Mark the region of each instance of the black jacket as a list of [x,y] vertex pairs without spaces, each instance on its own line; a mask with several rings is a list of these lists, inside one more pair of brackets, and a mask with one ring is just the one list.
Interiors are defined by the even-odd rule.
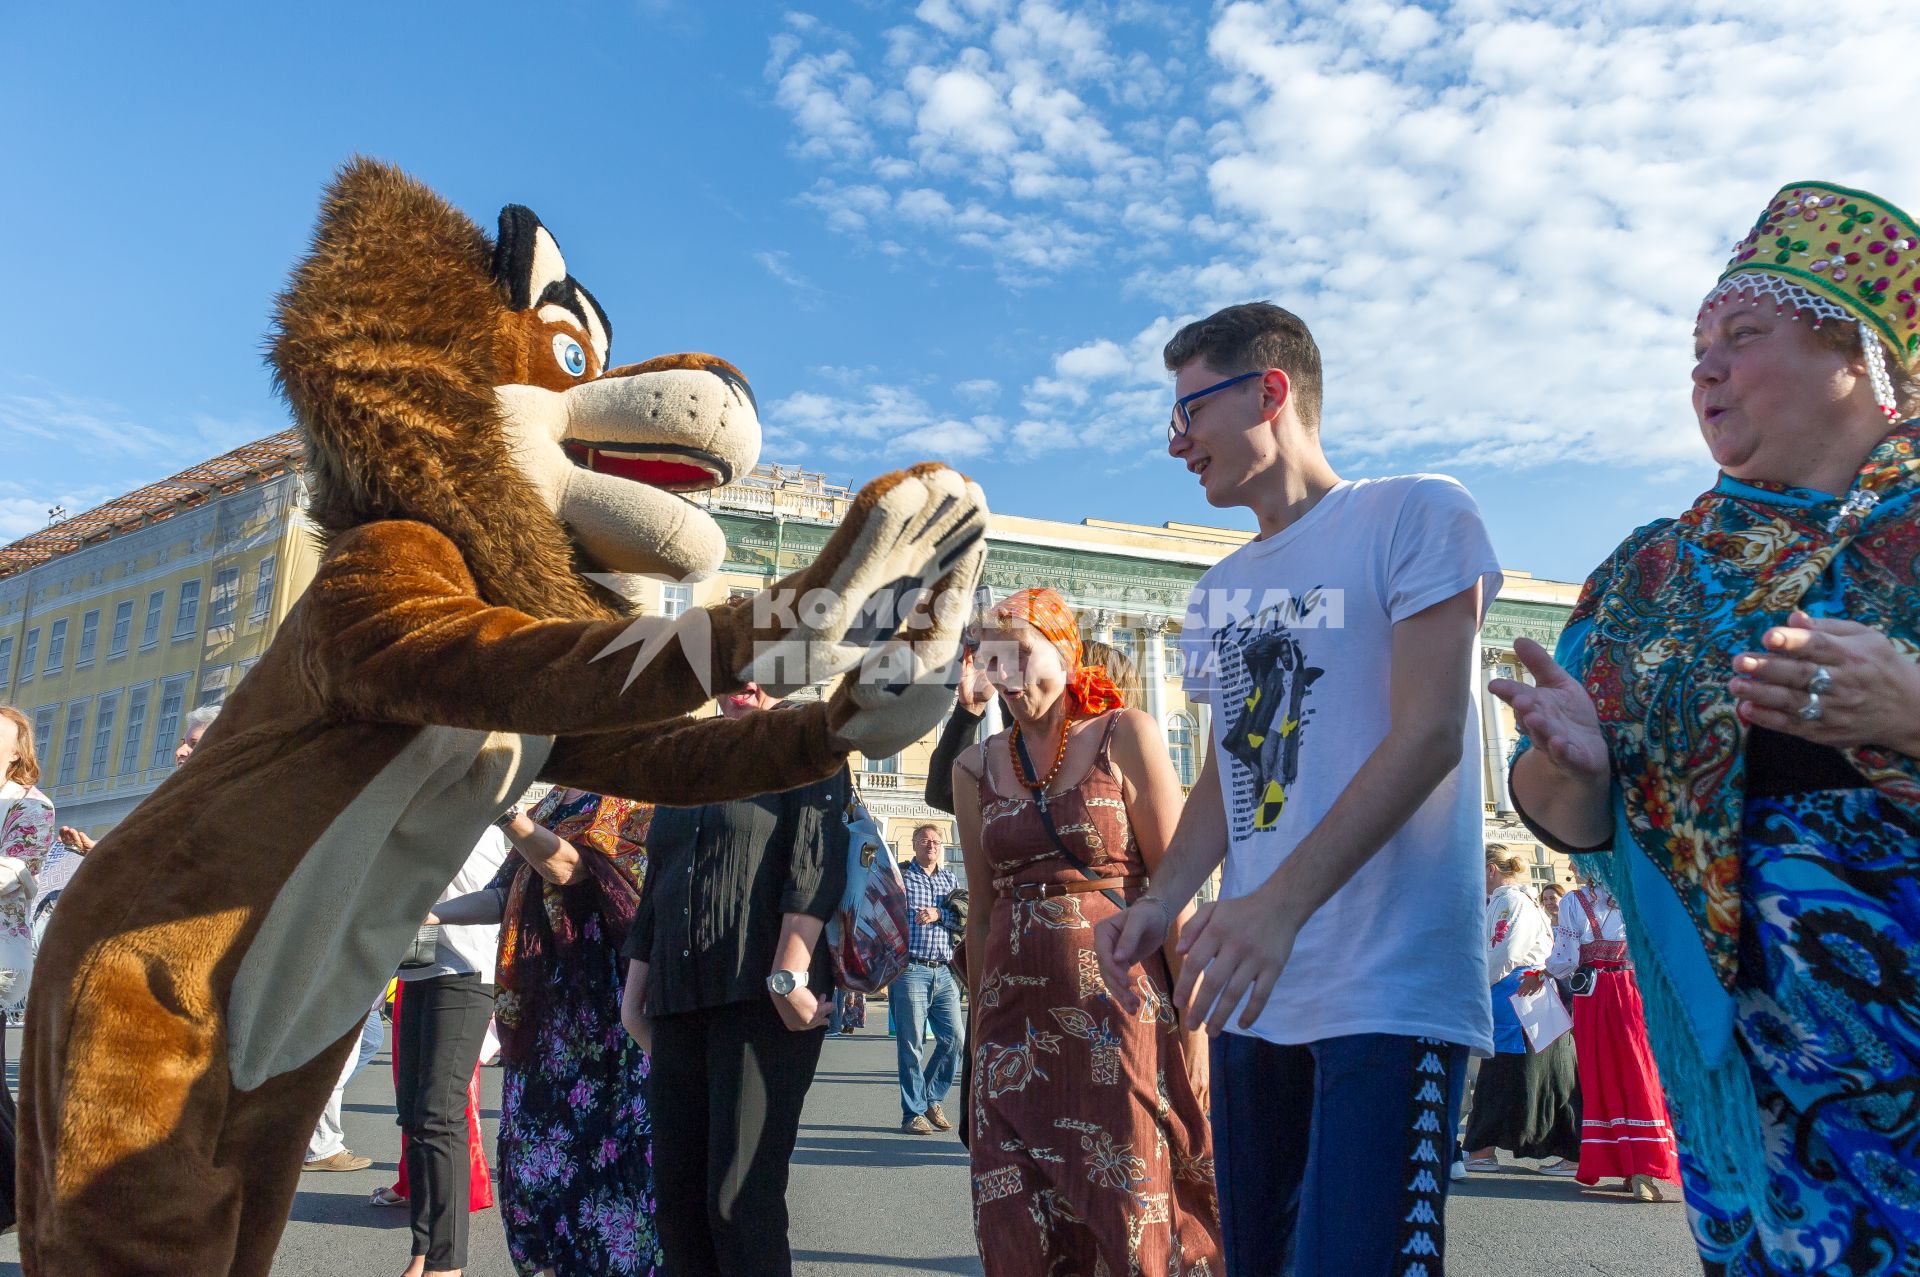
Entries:
[[[845,768],[836,776],[791,791],[697,808],[657,808],[646,839],[648,862],[641,899],[623,954],[649,963],[647,1010],[650,1015],[668,1015],[764,998],[784,913],[802,913],[825,920],[834,915],[845,889],[849,837],[845,814],[850,782]],[[808,987],[822,998],[832,992],[832,963],[824,938],[814,951]]]

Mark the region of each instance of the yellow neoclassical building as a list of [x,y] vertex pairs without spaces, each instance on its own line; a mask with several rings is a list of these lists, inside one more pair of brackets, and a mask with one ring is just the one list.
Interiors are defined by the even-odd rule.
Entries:
[[[35,722],[47,790],[63,821],[97,835],[112,826],[168,773],[183,717],[197,705],[218,704],[257,659],[316,567],[315,537],[302,511],[298,436],[284,431],[0,548],[0,701],[25,709]],[[1141,674],[1147,709],[1162,725],[1181,781],[1192,784],[1210,735],[1206,707],[1186,700],[1179,681],[1178,635],[1189,592],[1203,571],[1249,538],[1244,532],[1180,523],[1151,525],[1092,519],[1075,524],[995,514],[989,526],[986,582],[996,597],[1032,584],[1053,587],[1081,612],[1087,635],[1127,651]],[[810,562],[845,515],[854,491],[807,469],[765,464],[732,486],[699,496],[727,535],[727,560],[716,575],[695,584],[636,583],[641,608],[666,615],[754,591]],[[1483,690],[1488,679],[1517,673],[1511,645],[1522,634],[1551,646],[1573,604],[1578,587],[1509,569],[1482,636],[1481,713],[1487,836],[1532,855],[1538,881],[1565,876],[1564,862],[1534,841],[1512,814],[1504,772],[1514,733],[1505,707]],[[855,777],[893,845],[905,856],[912,829],[928,821],[944,830],[954,859],[951,819],[922,801],[935,732],[891,759],[854,759]]]
[[112,826],[168,773],[185,715],[199,705],[217,703],[263,652],[280,620],[311,578],[318,556],[300,509],[297,438],[291,430],[240,448],[0,548],[0,699],[30,714],[47,790],[61,821],[97,835]]

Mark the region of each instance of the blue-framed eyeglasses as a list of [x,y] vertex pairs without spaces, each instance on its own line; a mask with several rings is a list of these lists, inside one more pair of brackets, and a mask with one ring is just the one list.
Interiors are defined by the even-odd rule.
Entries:
[[1252,378],[1264,375],[1265,369],[1241,374],[1216,383],[1178,399],[1173,407],[1168,426],[1168,441],[1171,442],[1191,430],[1192,425],[1190,405],[1203,398]]

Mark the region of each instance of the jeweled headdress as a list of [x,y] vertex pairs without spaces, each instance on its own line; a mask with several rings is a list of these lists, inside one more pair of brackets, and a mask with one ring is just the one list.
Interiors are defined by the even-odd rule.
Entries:
[[1738,246],[1720,280],[1701,305],[1702,314],[1735,297],[1772,299],[1778,308],[1811,313],[1815,326],[1825,319],[1856,321],[1860,326],[1863,349],[1877,400],[1890,417],[1896,416],[1895,400],[1884,357],[1887,350],[1906,368],[1920,368],[1920,228],[1909,214],[1874,195],[1821,182],[1796,182],[1782,188]]

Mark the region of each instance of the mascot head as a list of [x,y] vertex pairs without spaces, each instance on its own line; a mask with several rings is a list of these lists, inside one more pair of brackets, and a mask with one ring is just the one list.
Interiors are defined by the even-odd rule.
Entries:
[[357,159],[343,169],[325,199],[312,251],[279,300],[270,360],[308,444],[309,514],[326,535],[378,519],[413,519],[432,525],[460,547],[483,598],[540,616],[611,616],[626,610],[620,597],[586,579],[590,572],[659,573],[678,579],[719,567],[725,539],[711,517],[678,494],[717,487],[749,471],[759,456],[760,432],[753,392],[736,368],[713,355],[677,354],[609,368],[611,326],[597,301],[570,275],[555,239],[532,212],[515,204],[501,211],[496,242],[436,194],[388,165]]

